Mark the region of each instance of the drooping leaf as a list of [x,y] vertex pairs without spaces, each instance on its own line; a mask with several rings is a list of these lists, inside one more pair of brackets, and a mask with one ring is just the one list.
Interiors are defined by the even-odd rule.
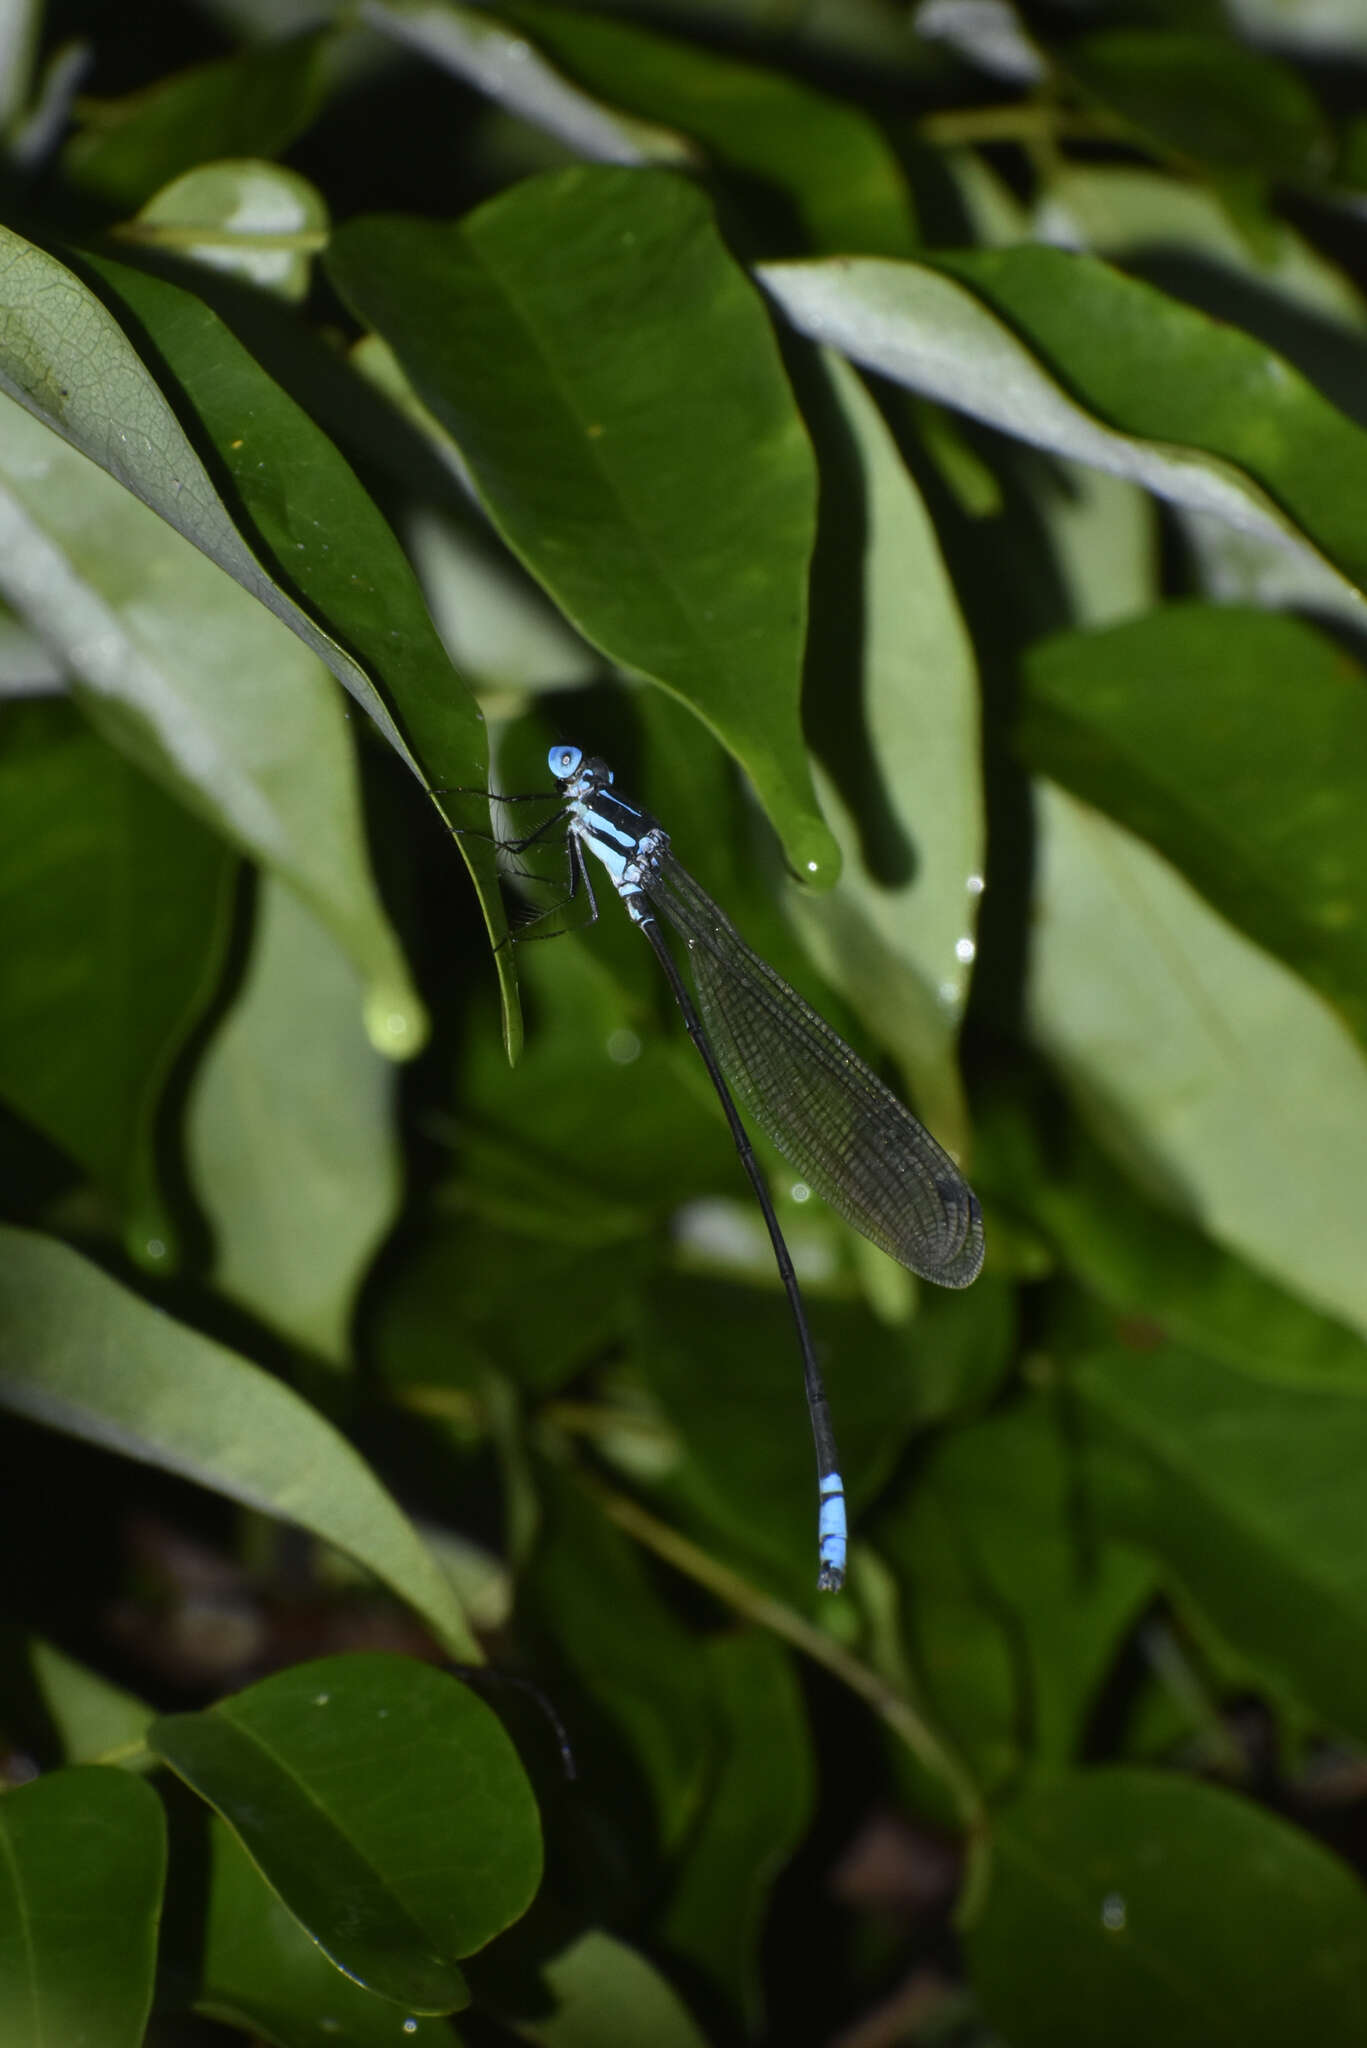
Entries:
[[83,2044],[83,2048],[141,2048],[151,2002],[166,1855],[162,1804],[143,1781],[116,1770],[73,1766],[8,1791],[0,1802],[0,2036],[8,2048],[54,2048],[54,2044]]
[[[844,852],[842,885],[823,898],[789,890],[788,904],[819,965],[877,1039],[897,1056],[908,1076],[919,1111],[951,1151],[964,1157],[969,1133],[953,1049],[974,951],[984,856],[984,817],[978,756],[979,710],[973,654],[928,514],[884,421],[860,379],[838,356],[828,353],[823,362],[854,473],[848,484],[859,510],[831,520],[838,557],[825,568],[857,612],[854,621],[832,621],[822,642],[823,674],[808,681],[808,704],[823,691],[831,708],[810,711],[815,736],[841,800],[830,803]],[[825,448],[826,491],[836,490],[837,451]]]
[[757,276],[794,326],[873,369],[1029,443],[1141,483],[1156,495],[1297,550],[1360,588],[1367,580],[1361,508],[1367,501],[1367,435],[1344,418],[1279,357],[1252,339],[1084,256],[1030,246],[940,255],[935,266],[868,259],[760,265]]
[[[166,391],[222,468],[250,522],[248,557],[238,532],[200,509],[186,518],[179,494],[155,494],[161,480],[154,465],[143,463],[122,479],[284,619],[321,657],[428,789],[444,790],[440,808],[455,822],[487,831],[487,809],[468,793],[487,784],[487,745],[482,717],[462,677],[454,670],[433,625],[416,577],[393,532],[337,448],[303,408],[265,371],[213,309],[180,286],[99,255],[82,259],[130,331],[150,341]],[[490,937],[501,940],[506,928],[492,851],[480,837],[464,835],[457,843],[477,888]],[[521,1045],[516,984],[510,949],[496,949],[509,1051]],[[120,351],[101,330],[99,343],[122,369]],[[286,592],[298,592],[310,608],[306,613]],[[277,581],[263,577],[258,556]]]
[[356,977],[330,936],[290,893],[266,880],[259,894],[253,954],[237,1000],[200,1062],[188,1111],[187,1138],[191,1175],[216,1237],[215,1283],[278,1330],[338,1365],[347,1359],[351,1310],[370,1259],[392,1222],[400,1199],[393,1118],[393,1071],[369,1043],[360,1026]]
[[455,1679],[405,1657],[359,1653],[294,1666],[198,1713],[164,1717],[149,1730],[149,1744],[227,1820],[275,1892],[337,1965],[368,1988],[422,2013],[450,2012],[468,2001],[459,1962],[523,1914],[541,1881],[541,1842],[535,1802],[513,1745],[492,1711]]
[[0,449],[0,584],[17,608],[64,657],[78,680],[81,705],[109,739],[246,852],[280,875],[322,918],[354,960],[366,984],[365,1015],[376,1041],[393,1055],[408,1055],[421,1043],[426,1021],[366,863],[351,737],[333,686],[316,658],[233,581],[105,473],[6,398],[0,398],[5,424]]
[[806,574],[814,517],[812,456],[760,303],[719,239],[702,196],[667,173],[578,169],[531,179],[453,225],[380,217],[352,221],[333,238],[327,267],[358,315],[385,336],[423,399],[455,439],[495,525],[586,637],[616,661],[653,679],[689,703],[749,772],[800,874],[831,874],[834,850],[818,815],[797,722]]
[[683,138],[595,99],[548,63],[528,41],[491,14],[447,0],[361,0],[366,23],[464,79],[558,139],[578,155],[605,162],[687,165],[695,154]]
[[158,1185],[153,1139],[158,1106],[173,1060],[210,997],[226,944],[233,861],[223,844],[94,734],[65,701],[10,707],[0,727],[0,920],[7,937],[0,954],[0,1091],[13,1106],[83,1164],[113,1203],[132,1255],[166,1271],[175,1236]]
[[293,1520],[356,1559],[413,1606],[452,1654],[471,1662],[480,1658],[453,1593],[410,1524],[350,1444],[296,1394],[259,1368],[137,1298],[64,1245],[25,1230],[0,1230],[0,1404],[53,1428],[170,1471],[273,1515]]

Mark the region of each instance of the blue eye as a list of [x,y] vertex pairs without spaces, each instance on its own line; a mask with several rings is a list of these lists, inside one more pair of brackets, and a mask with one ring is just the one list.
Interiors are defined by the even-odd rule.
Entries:
[[551,748],[548,757],[548,766],[553,776],[558,780],[566,780],[577,772],[583,759],[582,750],[576,746],[562,744]]

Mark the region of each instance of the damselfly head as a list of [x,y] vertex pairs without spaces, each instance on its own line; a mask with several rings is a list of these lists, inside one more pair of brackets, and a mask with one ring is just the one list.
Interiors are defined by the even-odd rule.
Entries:
[[548,768],[557,781],[566,782],[576,774],[583,760],[582,749],[574,745],[558,744],[551,749],[548,756]]

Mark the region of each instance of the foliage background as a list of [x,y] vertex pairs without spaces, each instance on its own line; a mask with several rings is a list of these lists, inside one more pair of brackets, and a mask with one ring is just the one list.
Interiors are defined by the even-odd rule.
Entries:
[[[139,9],[0,8],[5,215],[0,262],[0,1357],[12,1611],[0,1665],[0,2005],[5,2043],[448,2042],[1356,2043],[1367,2027],[1363,1796],[1367,1708],[1367,1132],[1363,622],[1367,569],[1364,36],[1353,7],[759,7],[168,4]],[[590,933],[513,949],[481,790],[543,788],[547,745],[566,736],[606,755],[757,947],[899,1083],[969,1167],[987,1213],[988,1268],[965,1296],[932,1295],[774,1181],[824,1353],[857,1523],[848,1595],[817,1602],[810,1451],[787,1315],[722,1124],[646,953],[611,906]],[[508,898],[516,924],[554,892],[555,850]]]

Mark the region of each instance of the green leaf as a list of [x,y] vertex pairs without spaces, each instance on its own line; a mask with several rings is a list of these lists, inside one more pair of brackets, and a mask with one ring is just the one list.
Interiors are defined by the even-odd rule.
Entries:
[[1224,1791],[1165,1773],[1106,1769],[1028,1792],[998,1819],[994,1833],[994,1876],[984,1915],[966,1937],[970,1967],[988,2018],[1019,2048],[1152,2048],[1281,2048],[1288,2040],[1351,2042],[1367,2028],[1367,1895],[1345,1864],[1285,1822]]
[[1336,1375],[1367,1382],[1367,1345],[1362,1336],[1314,1309],[1143,1196],[1049,1091],[1026,1118],[1023,1104],[997,1098],[979,1115],[980,1173],[988,1193],[1036,1222],[1056,1247],[1062,1261],[1087,1290],[1123,1318],[1134,1333],[1161,1332],[1228,1366],[1295,1384]]
[[1367,1556],[1361,1528],[1359,1473],[1367,1448],[1367,1386],[1309,1382],[1293,1387],[1264,1383],[1173,1344],[1135,1350],[1118,1346],[1087,1358],[1072,1381],[1086,1409],[1092,1499],[1105,1529],[1156,1554],[1177,1577],[1235,1647],[1312,1705],[1327,1724],[1367,1738]]
[[940,1725],[953,1729],[985,1782],[1000,1784],[1021,1766],[1023,1730],[1029,1730],[1029,1754],[1036,1767],[1060,1769],[1076,1761],[1097,1699],[1123,1640],[1153,1593],[1156,1575],[1149,1561],[1113,1544],[1084,1543],[1077,1519],[1074,1477],[1056,1414],[1038,1398],[942,1439],[875,1535],[902,1579],[915,1653]]
[[311,282],[311,260],[326,244],[329,222],[326,204],[316,187],[294,170],[249,157],[203,164],[162,187],[119,232],[119,239],[146,249],[165,251],[229,275],[295,303],[305,299]]
[[52,1643],[32,1637],[27,1653],[34,1686],[61,1740],[63,1759],[70,1764],[121,1762],[136,1768],[145,1768],[150,1762],[144,1738],[154,1710],[138,1697],[111,1683],[97,1672],[65,1655]]
[[659,1926],[660,1939],[706,1976],[757,2033],[763,2017],[758,1953],[772,1886],[809,1825],[814,1789],[811,1742],[790,1655],[774,1638],[749,1630],[709,1640],[705,1653],[718,1700],[722,1752],[707,1805],[692,1839]]
[[160,1800],[141,1780],[118,1771],[77,1766],[7,1791],[0,1801],[0,2036],[8,2048],[55,2048],[55,2044],[81,2044],[81,2048],[141,2048],[151,2002],[165,1863],[165,1828]]
[[696,154],[686,141],[655,124],[633,118],[583,92],[547,62],[525,39],[482,10],[436,0],[366,0],[365,23],[416,51],[558,139],[579,156],[619,163],[689,164]]
[[350,1314],[371,1258],[395,1218],[400,1194],[393,1119],[393,1072],[361,1032],[355,973],[330,936],[289,892],[265,879],[259,895],[253,951],[238,998],[200,1062],[188,1110],[187,1139],[191,1177],[216,1236],[215,1285],[285,1335],[338,1365],[348,1359]]
[[574,1741],[582,1775],[637,1820],[642,1780],[654,1807],[654,1836],[664,1854],[675,1854],[699,1816],[714,1750],[715,1730],[708,1677],[697,1654],[697,1640],[662,1594],[636,1549],[569,1480],[544,1467],[538,1474],[543,1521],[535,1554],[523,1581],[521,1611],[549,1637],[566,1668],[597,1709],[602,1726],[581,1710]]
[[716,163],[755,180],[792,206],[807,243],[821,253],[911,254],[915,230],[910,192],[896,155],[872,119],[858,109],[793,78],[613,19],[514,0],[510,14],[577,79],[607,100],[701,141]]
[[1033,647],[1026,662],[1022,743],[1028,762],[1150,842],[1234,924],[1301,974],[1339,1007],[1360,1038],[1367,1038],[1367,910],[1355,892],[1355,879],[1367,872],[1367,827],[1359,801],[1367,767],[1367,677],[1336,644],[1296,621],[1241,609],[1184,604],[1164,608],[1104,631],[1055,637]]
[[1257,341],[1087,257],[1031,246],[937,256],[935,268],[868,259],[759,265],[756,275],[795,327],[871,368],[1029,443],[1138,482],[1159,496],[1296,550],[1360,587],[1367,585],[1367,435],[1336,411],[1288,363]]
[[[0,231],[0,279],[9,317],[0,321],[0,380],[22,396],[31,418],[6,399],[0,449],[0,589],[80,677],[86,707],[117,744],[254,857],[278,871],[333,929],[367,979],[370,1027],[391,1054],[408,1055],[422,1040],[424,1017],[364,862],[349,733],[332,689],[315,659],[246,593],[265,598],[273,589],[242,543],[175,419],[105,309],[67,272]],[[307,641],[331,645],[278,595]],[[156,516],[172,510],[203,553]],[[354,672],[392,734],[392,724],[365,676]],[[248,587],[242,590],[207,557],[224,559]],[[99,446],[106,468],[85,460],[81,446]],[[41,420],[62,415],[61,437]]]
[[1210,190],[1183,178],[1132,165],[1077,163],[1062,159],[1051,171],[1036,217],[1040,239],[1065,247],[1084,247],[1131,272],[1138,270],[1183,297],[1201,290],[1233,295],[1245,315],[1254,315],[1258,300],[1292,306],[1340,329],[1363,331],[1367,310],[1347,275],[1285,221],[1269,220],[1270,248],[1255,255]]
[[638,2048],[646,2041],[654,2048],[704,2048],[704,2039],[671,1985],[636,1951],[606,1932],[590,1929],[542,1971],[557,2006],[551,2017],[521,2022],[518,2032],[542,2048]]
[[1063,72],[1132,131],[1186,171],[1195,163],[1225,177],[1304,180],[1328,168],[1328,130],[1310,88],[1291,67],[1243,44],[1233,36],[1187,32],[1157,33],[1150,28],[1113,30],[1076,38],[1064,44],[1057,60]]
[[182,171],[215,158],[270,157],[282,152],[313,120],[323,97],[326,38],[316,34],[278,41],[166,77],[124,99],[87,107],[85,132],[69,143],[62,160],[66,177],[82,191],[117,207],[134,208]]
[[185,1477],[264,1512],[292,1520],[353,1557],[409,1602],[453,1655],[475,1663],[481,1657],[448,1584],[409,1523],[355,1451],[299,1396],[260,1369],[140,1300],[65,1246],[31,1232],[0,1229],[0,1403],[38,1422]]
[[[763,1286],[748,1288],[697,1279],[660,1281],[652,1288],[635,1334],[634,1360],[681,1436],[691,1464],[678,1483],[683,1502],[726,1549],[739,1548],[741,1564],[802,1608],[815,1603],[816,1482],[809,1422],[802,1394],[801,1364],[786,1302],[767,1274]],[[864,1305],[830,1300],[810,1303],[814,1333],[824,1355],[832,1415],[851,1504],[856,1516],[883,1483],[913,1432],[948,1410],[985,1398],[1004,1366],[1009,1346],[1009,1308],[990,1288],[955,1297],[925,1289],[915,1318],[905,1326],[882,1325]]]
[[359,316],[388,339],[419,393],[456,440],[496,527],[584,635],[612,659],[662,684],[690,705],[749,772],[797,871],[812,877],[832,867],[834,848],[818,815],[797,719],[807,570],[815,517],[812,455],[760,303],[719,239],[703,197],[669,174],[577,168],[529,180],[452,226],[396,217],[355,220],[333,238],[329,271]]
[[247,2030],[279,2048],[315,2048],[321,2036],[335,2048],[451,2048],[452,2034],[442,2021],[405,2014],[402,2008],[359,1985],[337,1968],[271,1889],[230,1828],[215,1817],[210,1828],[211,1872],[202,1982],[194,2007],[204,2015]]
[[1367,1332],[1367,1268],[1344,1218],[1356,1214],[1367,1177],[1367,1061],[1339,1018],[1295,976],[1224,923],[1157,853],[1045,782],[1037,793],[1037,892],[1029,1001],[1031,1030],[1098,1135],[1152,1194],[1317,1307]]
[[[152,342],[160,375],[187,426],[212,453],[248,520],[253,556],[247,556],[236,530],[202,516],[179,518],[181,499],[149,498],[153,506],[270,607],[312,646],[427,788],[483,790],[487,784],[487,743],[482,715],[437,636],[412,567],[387,523],[331,440],[259,364],[214,310],[174,284],[99,256],[83,259],[130,328]],[[502,939],[506,928],[493,851],[477,836],[457,841],[477,889],[491,938]],[[495,953],[504,1003],[506,1043],[516,1052],[521,1037],[511,950],[503,945]],[[487,806],[453,792],[442,799],[442,810],[462,824],[488,831]],[[144,497],[158,479],[144,467],[132,485]],[[306,614],[283,591],[298,591],[311,609]],[[256,557],[267,561],[277,582],[263,576]],[[335,639],[320,631],[313,618],[325,618]],[[377,1004],[375,1027],[394,1028],[386,1024]]]
[[88,1170],[115,1205],[132,1255],[167,1270],[173,1229],[159,1189],[154,1149],[154,1122],[172,1063],[210,998],[227,944],[233,860],[218,840],[95,736],[66,702],[8,706],[0,723],[0,918],[7,940],[0,952],[0,1093]]
[[441,2014],[467,2003],[458,1960],[482,1947],[526,1910],[541,1880],[541,1842],[535,1802],[513,1745],[492,1711],[455,1679],[406,1657],[355,1653],[295,1666],[199,1713],[163,1717],[149,1731],[150,1745],[227,1820],[272,1888],[333,1961],[361,1984],[417,2011]]
[[[173,398],[218,460],[251,524],[253,545],[365,661],[385,693],[382,699],[368,673],[264,577],[238,537],[202,511],[174,523],[306,639],[415,772],[420,773],[385,704],[392,702],[431,779],[441,781],[485,771],[486,749],[480,716],[438,640],[411,568],[391,529],[334,445],[258,363],[209,305],[167,281],[102,257],[82,258],[133,329],[147,335]],[[160,476],[140,469],[132,485],[167,518],[176,508],[150,495]],[[107,333],[97,340],[118,367],[125,368]]]
[[[814,738],[842,792],[825,800],[842,846],[842,885],[825,897],[789,890],[790,910],[824,977],[844,994],[859,1019],[905,1066],[920,1111],[950,1150],[964,1157],[969,1135],[953,1040],[967,989],[982,882],[985,831],[979,764],[979,705],[973,652],[928,514],[883,417],[858,376],[836,355],[823,357],[844,448],[852,505],[830,515],[832,558],[817,564],[857,617],[814,618],[814,651],[823,665],[819,682],[809,674],[808,702],[823,694],[831,709],[810,712]],[[840,472],[834,447],[824,452],[823,479],[833,502]]]

